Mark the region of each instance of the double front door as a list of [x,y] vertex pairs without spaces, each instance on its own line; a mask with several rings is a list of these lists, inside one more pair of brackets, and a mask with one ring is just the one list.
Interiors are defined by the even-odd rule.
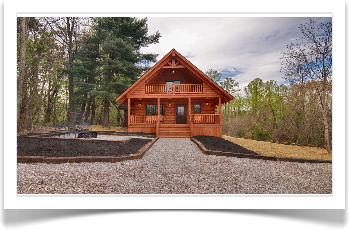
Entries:
[[187,105],[176,105],[176,124],[187,124]]

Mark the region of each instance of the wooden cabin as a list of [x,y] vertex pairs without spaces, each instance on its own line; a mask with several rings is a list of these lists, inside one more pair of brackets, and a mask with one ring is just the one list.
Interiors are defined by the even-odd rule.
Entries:
[[235,98],[224,90],[184,57],[174,49],[173,49],[166,55],[120,96],[116,100],[120,106],[127,106],[127,112],[128,132],[156,133],[157,137],[190,137],[198,135],[216,136],[221,138],[222,134],[222,112],[221,108],[222,104],[228,103]]

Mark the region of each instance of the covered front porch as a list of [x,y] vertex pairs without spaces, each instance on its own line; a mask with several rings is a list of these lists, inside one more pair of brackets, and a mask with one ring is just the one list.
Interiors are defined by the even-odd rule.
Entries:
[[158,97],[156,98],[128,98],[128,131],[131,132],[156,133],[157,137],[190,137],[198,135],[205,135],[221,137],[222,126],[221,121],[221,97],[209,98],[191,97],[185,98],[181,97],[173,98]]

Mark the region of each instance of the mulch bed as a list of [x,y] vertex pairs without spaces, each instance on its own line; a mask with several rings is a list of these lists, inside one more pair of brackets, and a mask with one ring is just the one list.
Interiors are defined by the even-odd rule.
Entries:
[[258,153],[254,152],[234,143],[225,139],[219,137],[207,136],[194,136],[193,138],[197,139],[199,141],[203,144],[206,149],[213,151],[229,152],[236,153],[248,154],[259,155]]
[[148,139],[143,139],[133,138],[127,141],[122,142],[118,141],[99,141],[95,140],[90,142],[91,141],[79,141],[72,139],[44,138],[32,138],[24,136],[17,136],[17,156],[33,156],[56,157],[65,157],[88,156],[118,156],[123,155],[134,154],[144,146],[152,140]]
[[305,159],[299,158],[278,157],[268,156],[261,155],[245,148],[230,141],[226,140],[222,138],[209,136],[194,136],[192,139],[198,146],[203,153],[209,155],[233,157],[243,158],[258,159],[277,161],[295,162],[302,163],[332,163],[332,161],[328,160]]

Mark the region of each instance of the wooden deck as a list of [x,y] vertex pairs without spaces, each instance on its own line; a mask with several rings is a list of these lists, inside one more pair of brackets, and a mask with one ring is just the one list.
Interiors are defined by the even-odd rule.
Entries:
[[[159,130],[158,137],[179,138],[188,138],[194,136],[201,135],[221,137],[222,135],[222,128],[220,124],[192,124],[192,135],[191,133],[190,124],[159,124]],[[128,127],[128,132],[135,133],[156,133],[156,124],[133,124]]]
[[129,125],[128,128],[128,132],[133,133],[156,133],[156,124],[132,124],[134,125]]
[[218,124],[193,124],[193,131],[192,136],[197,136],[202,135],[209,136],[222,137],[222,125]]

